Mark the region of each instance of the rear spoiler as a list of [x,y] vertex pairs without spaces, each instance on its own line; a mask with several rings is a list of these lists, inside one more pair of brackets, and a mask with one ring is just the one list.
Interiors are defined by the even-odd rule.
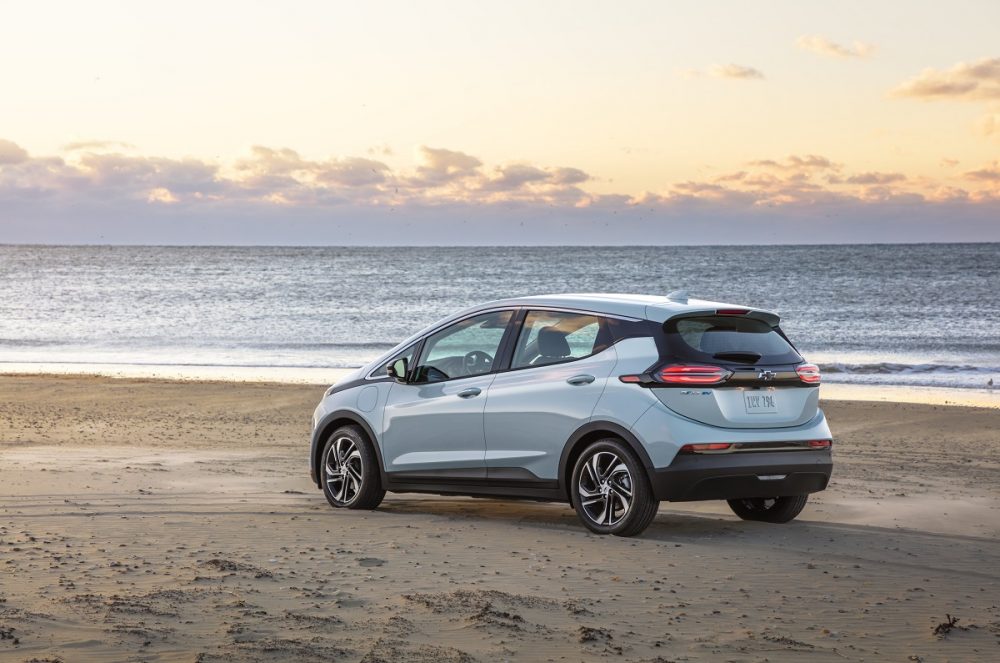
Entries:
[[772,312],[760,309],[751,309],[743,307],[727,307],[723,307],[698,310],[686,311],[668,317],[667,320],[680,318],[708,316],[731,316],[736,317],[751,318],[763,321],[773,327],[778,325],[780,318],[778,315]]
[[774,312],[762,309],[736,305],[698,300],[689,300],[683,308],[653,305],[646,308],[646,318],[652,320],[663,323],[669,320],[679,318],[722,315],[731,315],[735,317],[745,317],[760,320],[773,327],[779,324],[780,316]]

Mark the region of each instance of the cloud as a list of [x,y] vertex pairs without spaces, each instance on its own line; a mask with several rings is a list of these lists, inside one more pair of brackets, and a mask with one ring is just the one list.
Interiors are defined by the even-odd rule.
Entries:
[[[33,157],[11,141],[0,141],[0,198],[48,197],[66,200],[134,201],[182,206],[249,204],[305,208],[335,205],[409,207],[420,205],[465,204],[481,205],[508,204],[590,207],[607,203],[617,195],[637,201],[643,197],[611,192],[594,194],[582,188],[593,179],[581,168],[518,162],[485,168],[480,158],[461,151],[423,146],[417,147],[418,164],[412,169],[398,169],[373,158],[348,156],[309,160],[292,148],[253,145],[248,155],[227,164],[192,158],[178,159],[111,152],[81,152],[68,157]],[[991,196],[995,190],[997,164],[955,176],[959,181],[910,179],[903,173],[875,171],[845,172],[845,166],[824,155],[807,153],[747,162],[743,168],[702,181],[690,179],[665,184],[658,196],[665,200],[753,206],[799,204],[824,204],[837,200],[897,199],[908,196],[931,196],[931,191],[956,190],[961,182],[981,184],[966,191],[970,197]]]
[[989,113],[981,118],[977,123],[977,128],[982,135],[987,136],[1000,135],[1000,108],[997,111]]
[[770,159],[753,161],[747,165],[783,170],[796,170],[800,171],[819,170],[839,170],[841,166],[835,163],[826,157],[820,155],[808,154],[803,156],[791,155],[782,161],[778,161]]
[[564,167],[562,168],[556,168],[551,171],[551,181],[556,184],[565,185],[573,185],[583,183],[591,179],[587,173],[577,168]]
[[906,177],[904,174],[896,172],[891,173],[873,172],[867,172],[848,177],[845,181],[852,184],[875,185],[882,185],[905,181]]
[[552,176],[543,169],[527,164],[514,164],[506,166],[495,168],[495,175],[484,183],[484,188],[497,191],[508,191],[518,189],[526,185],[546,182]]
[[748,172],[744,170],[719,176],[715,178],[715,181],[720,182],[737,182],[742,180],[748,176]]
[[477,158],[462,152],[439,148],[433,148],[421,145],[418,149],[418,159],[417,178],[413,180],[414,183],[429,186],[441,185],[477,175],[478,169],[482,166],[482,162]]
[[555,205],[583,206],[592,204],[596,198],[576,186],[589,180],[590,176],[580,169],[568,167],[545,168],[523,163],[515,163],[494,168],[491,174],[482,179],[479,188],[482,193],[487,195],[486,201],[498,200],[543,203]]
[[0,139],[0,165],[5,164],[15,164],[28,160],[28,152],[17,144],[8,140]]
[[271,190],[270,200],[277,202],[290,202],[291,189],[301,189],[304,185],[337,186],[352,188],[371,186],[387,182],[391,169],[385,163],[373,159],[358,157],[334,158],[327,160],[307,160],[296,151],[288,148],[271,148],[263,146],[252,146],[250,157],[237,161],[236,169],[242,176],[239,180],[240,185],[263,192]]
[[460,151],[422,146],[418,148],[419,162],[413,171],[396,171],[387,164],[373,158],[348,156],[325,159],[307,159],[294,149],[254,145],[248,154],[229,165],[196,159],[174,159],[113,152],[74,152],[68,161],[60,157],[33,158],[11,141],[2,141],[4,161],[0,163],[0,205],[5,197],[46,196],[55,199],[79,199],[139,201],[160,205],[249,204],[300,207],[438,204],[454,202],[484,204],[507,202],[561,205],[587,204],[591,196],[578,187],[591,177],[578,167],[547,167],[526,163],[500,165],[485,173],[481,159]]
[[354,187],[378,184],[386,181],[389,167],[381,162],[364,158],[351,157],[339,160],[334,159],[320,166],[317,172],[317,180],[329,183],[350,187]]
[[890,96],[897,98],[915,98],[928,100],[943,99],[974,101],[1000,99],[1000,58],[984,58],[971,63],[961,62],[946,70],[926,69],[912,79],[901,84],[889,92]]
[[[1000,99],[1000,58],[984,58],[971,63],[961,62],[946,70],[925,69],[917,76],[891,89],[888,95],[892,98],[913,98],[927,101],[934,100],[946,100],[972,102],[995,102]],[[1000,135],[1000,104],[987,104],[988,112],[975,123],[974,130],[985,137]]]
[[715,65],[710,68],[708,74],[717,78],[750,80],[757,79],[764,79],[764,74],[759,70],[752,67],[739,65],[731,63],[724,65]]
[[95,154],[87,153],[79,159],[76,170],[96,188],[108,190],[131,191],[147,196],[149,191],[161,188],[174,194],[187,193],[216,193],[219,188],[217,178],[218,166],[196,159],[183,159],[179,160],[159,157],[143,157],[118,154]]
[[150,190],[147,196],[147,201],[151,203],[155,203],[170,204],[178,202],[178,198],[168,189],[163,187],[157,187],[151,190]]
[[[402,169],[369,157],[346,156],[312,159],[290,148],[255,146],[243,157],[230,162],[84,151],[62,156],[33,156],[10,141],[0,141],[0,241],[92,241],[98,228],[117,241],[191,243],[263,242],[332,243],[439,242],[512,242],[508,226],[515,221],[531,229],[531,242],[564,239],[568,224],[588,224],[589,231],[572,234],[581,241],[606,241],[611,218],[617,231],[626,218],[643,232],[630,237],[631,242],[697,237],[699,242],[738,241],[748,220],[767,219],[768,227],[783,227],[780,238],[817,241],[819,236],[780,221],[794,219],[808,227],[810,220],[826,218],[871,219],[873,214],[892,214],[904,228],[920,215],[942,219],[975,219],[975,233],[949,236],[959,225],[929,225],[925,234],[907,232],[905,239],[1000,239],[1000,164],[993,162],[977,170],[946,174],[934,179],[887,171],[855,171],[825,155],[807,153],[754,160],[710,178],[666,181],[655,192],[587,191],[592,176],[580,168],[523,162],[485,166],[479,158],[461,151],[420,146],[416,166]],[[868,226],[850,221],[863,234]],[[649,226],[653,218],[669,226]],[[712,224],[710,233],[697,220]],[[828,233],[839,227],[825,224]]]
[[683,200],[690,204],[710,202],[723,205],[774,209],[807,206],[822,209],[847,205],[894,204],[929,204],[955,200],[1000,202],[1000,195],[989,186],[984,177],[982,186],[971,190],[964,190],[950,182],[907,177],[904,173],[875,171],[845,172],[845,166],[822,154],[789,155],[782,159],[761,159],[748,162],[745,169],[718,175],[707,181],[686,181],[674,184],[666,197],[675,201]]
[[995,162],[983,168],[964,173],[964,177],[969,180],[984,182],[1000,183],[1000,162]]
[[135,145],[125,142],[105,140],[91,140],[89,141],[81,141],[68,143],[63,145],[62,149],[67,152],[90,150],[124,149],[128,150],[135,149]]
[[875,45],[858,41],[854,41],[851,46],[845,46],[837,43],[821,35],[803,35],[796,40],[796,44],[803,49],[820,55],[842,59],[851,58],[868,58],[875,52]]
[[236,166],[239,170],[247,171],[260,175],[286,175],[298,171],[309,170],[313,167],[302,159],[299,153],[289,148],[283,148],[275,149],[264,146],[254,145],[251,149],[251,157],[237,161]]

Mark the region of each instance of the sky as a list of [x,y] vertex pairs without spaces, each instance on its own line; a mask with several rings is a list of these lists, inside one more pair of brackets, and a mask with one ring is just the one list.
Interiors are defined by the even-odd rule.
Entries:
[[679,244],[1000,241],[1000,2],[947,2],[537,2],[175,2],[165,4],[102,1],[3,3],[0,37],[0,243],[279,244]]

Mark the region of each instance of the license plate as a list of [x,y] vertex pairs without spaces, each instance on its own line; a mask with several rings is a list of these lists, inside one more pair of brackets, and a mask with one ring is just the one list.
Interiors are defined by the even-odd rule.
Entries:
[[752,391],[744,391],[744,396],[745,410],[747,414],[766,414],[778,412],[776,393],[772,390],[754,390]]

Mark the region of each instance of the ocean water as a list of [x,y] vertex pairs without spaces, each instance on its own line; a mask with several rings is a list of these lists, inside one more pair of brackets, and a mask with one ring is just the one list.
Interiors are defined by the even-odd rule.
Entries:
[[236,247],[76,247],[0,246],[0,372],[5,364],[93,364],[234,367],[334,368],[359,366],[423,326],[467,305],[512,295],[591,291],[663,294],[684,287],[695,297],[765,307],[779,312],[785,330],[806,358],[821,365],[827,382],[980,388],[991,378],[1000,385],[1000,244],[956,244],[948,245],[879,245],[711,247],[254,248]]

